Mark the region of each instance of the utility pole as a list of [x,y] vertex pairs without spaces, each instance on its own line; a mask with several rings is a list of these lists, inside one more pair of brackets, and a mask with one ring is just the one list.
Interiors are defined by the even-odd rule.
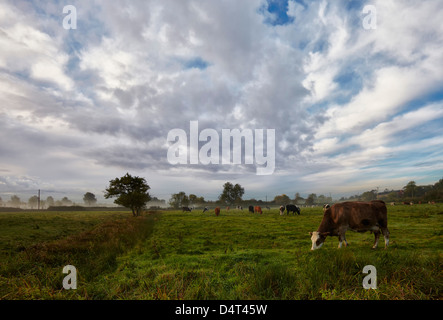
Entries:
[[40,188],[38,191],[38,210],[40,210]]

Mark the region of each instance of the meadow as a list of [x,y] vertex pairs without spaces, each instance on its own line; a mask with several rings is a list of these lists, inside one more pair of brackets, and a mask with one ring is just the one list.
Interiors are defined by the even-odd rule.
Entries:
[[[310,251],[311,244],[309,232],[317,229],[322,217],[322,207],[302,208],[301,215],[279,216],[278,209],[264,210],[262,215],[248,213],[247,210],[223,210],[217,218],[213,212],[147,211],[141,217],[133,218],[130,212],[26,212],[0,213],[0,299],[149,299],[181,299],[278,300],[359,299],[442,299],[443,205],[410,205],[388,206],[388,225],[391,235],[389,248],[385,251],[382,240],[378,249],[372,250],[373,234],[347,232],[348,248],[337,249],[338,241],[336,237],[328,237],[323,247],[315,251]],[[63,267],[70,264],[77,268],[77,290],[63,290]],[[362,273],[364,265],[374,265],[377,271],[377,289],[363,289],[362,282],[366,274]]]

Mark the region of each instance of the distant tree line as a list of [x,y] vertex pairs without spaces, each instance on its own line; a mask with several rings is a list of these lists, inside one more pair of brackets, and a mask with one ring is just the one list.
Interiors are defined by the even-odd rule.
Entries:
[[[270,205],[284,205],[288,204],[305,205],[321,205],[334,202],[331,196],[320,195],[318,196],[314,193],[309,194],[305,200],[297,191],[293,199],[285,194],[275,196],[273,200],[267,201],[252,199],[242,199],[245,191],[241,185],[226,182],[221,193],[216,201],[206,201],[204,197],[193,194],[188,195],[183,191],[172,195],[168,202],[169,206],[176,209],[185,206],[221,205],[225,206]],[[145,179],[137,176],[132,176],[127,173],[124,177],[112,179],[104,194],[105,198],[115,198],[114,203],[131,209],[134,216],[139,216],[149,201],[163,207],[167,201],[150,196],[149,192],[150,188]],[[379,199],[389,202],[404,201],[424,202],[433,201],[443,201],[443,178],[432,185],[417,185],[415,181],[410,181],[400,190],[391,190],[385,189],[382,193],[375,189],[352,196],[339,198],[339,201],[352,200],[368,201]],[[60,200],[56,200],[50,195],[44,201],[36,196],[31,196],[25,204],[17,195],[11,195],[10,200],[4,201],[0,196],[0,206],[5,206],[19,208],[23,206],[33,209],[39,208],[43,209],[51,207],[71,206],[75,203],[65,196]],[[97,202],[96,196],[90,192],[86,192],[83,197],[83,201],[86,206],[94,206]]]
[[386,202],[425,202],[434,201],[439,202],[443,201],[443,179],[441,179],[433,185],[417,185],[415,181],[409,181],[401,190],[390,190],[386,189],[380,193],[378,190],[372,190],[364,192],[360,195],[358,194],[347,198],[343,197],[339,201],[351,200],[354,201],[360,200],[361,201],[369,201],[377,199],[383,200]]
[[[46,197],[46,199],[39,199],[37,195],[32,196],[26,201],[22,201],[20,197],[16,195],[12,195],[8,201],[4,201],[0,196],[0,206],[4,206],[18,208],[25,207],[31,209],[38,209],[36,208],[45,209],[51,207],[73,206],[74,202],[67,197],[66,196],[59,200],[56,200],[51,196]],[[94,206],[97,202],[96,196],[90,192],[86,192],[83,197],[84,204],[87,206]]]

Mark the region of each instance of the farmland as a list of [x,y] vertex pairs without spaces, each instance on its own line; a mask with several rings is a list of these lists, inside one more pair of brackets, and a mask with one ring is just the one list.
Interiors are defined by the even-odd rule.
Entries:
[[[0,213],[0,299],[237,299],[241,300],[258,299],[442,299],[443,205],[388,206],[388,225],[391,235],[390,248],[372,250],[373,234],[348,232],[349,247],[337,250],[337,237],[328,237],[323,248],[310,252],[311,241],[308,232],[316,230],[322,218],[322,207],[303,208],[300,216],[280,216],[277,209],[266,210],[260,215],[238,210],[222,211],[218,218],[212,212],[203,214],[200,210],[184,213],[180,211],[147,211],[140,217],[132,217],[130,212],[28,212]],[[63,267],[69,264],[77,267],[77,290],[63,290]],[[363,271],[365,265],[374,265],[377,271],[377,290],[362,289]]]

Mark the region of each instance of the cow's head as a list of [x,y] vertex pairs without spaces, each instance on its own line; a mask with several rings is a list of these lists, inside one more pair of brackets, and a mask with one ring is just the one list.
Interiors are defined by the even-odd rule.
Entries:
[[325,204],[323,207],[323,210],[324,212],[331,207],[330,206],[329,204]]
[[310,232],[312,244],[311,250],[319,249],[323,244],[327,236],[328,234],[329,236],[329,232],[321,232],[313,231],[315,232]]

